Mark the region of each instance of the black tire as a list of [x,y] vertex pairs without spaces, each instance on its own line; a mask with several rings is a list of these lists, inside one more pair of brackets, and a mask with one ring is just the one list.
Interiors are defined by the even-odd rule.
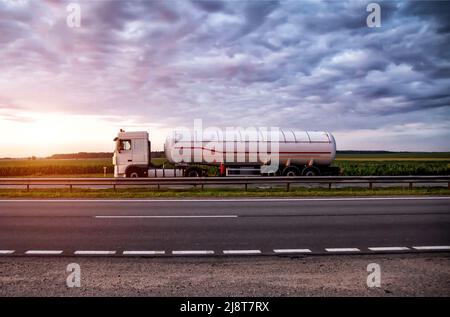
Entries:
[[185,177],[198,177],[202,176],[202,171],[198,168],[194,167],[190,167],[185,170]]
[[143,170],[137,167],[130,167],[126,172],[126,177],[129,178],[136,178],[143,177],[145,176]]
[[292,177],[301,175],[300,174],[300,170],[295,166],[289,166],[283,169],[282,175],[285,176]]
[[302,175],[305,176],[318,176],[320,175],[320,171],[316,167],[310,166],[309,167],[305,167],[302,171]]

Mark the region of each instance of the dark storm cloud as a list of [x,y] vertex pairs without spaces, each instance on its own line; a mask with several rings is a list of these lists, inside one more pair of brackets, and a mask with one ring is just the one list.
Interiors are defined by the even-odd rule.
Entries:
[[277,8],[279,4],[278,1],[248,1],[244,9],[244,16],[245,22],[241,28],[239,32],[239,36],[243,36],[258,29],[261,25],[265,23],[267,16]]
[[199,0],[192,0],[192,3],[202,9],[206,11],[211,13],[215,12],[222,11],[226,6],[225,2],[221,1],[217,1],[213,0],[209,1]]
[[446,33],[450,33],[450,3],[447,1],[408,1],[401,12],[406,15],[417,16],[425,19],[429,19],[438,24],[437,31],[439,32]]
[[[15,91],[26,85],[28,96],[50,110],[136,116],[143,121],[171,126],[185,124],[187,119],[202,118],[210,125],[272,125],[341,131],[427,125],[442,138],[450,138],[449,122],[450,61],[449,2],[411,1],[380,1],[382,12],[382,28],[368,28],[366,22],[368,1],[218,1],[214,0],[170,1],[81,1],[82,25],[80,29],[67,28],[65,7],[68,1],[27,2],[21,6],[0,0],[0,69],[4,78],[0,86],[11,100],[22,99]],[[51,103],[57,93],[64,103]]]

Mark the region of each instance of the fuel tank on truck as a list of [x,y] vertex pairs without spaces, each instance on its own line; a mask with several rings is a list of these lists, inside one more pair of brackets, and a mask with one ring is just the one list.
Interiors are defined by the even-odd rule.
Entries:
[[222,162],[228,165],[259,165],[266,164],[267,153],[271,155],[278,155],[280,165],[289,164],[303,165],[312,163],[316,165],[330,165],[335,158],[336,152],[336,143],[332,133],[323,131],[306,131],[287,129],[279,129],[271,133],[267,131],[240,129],[234,129],[233,133],[225,133],[221,130],[210,131],[192,130],[174,130],[167,136],[164,146],[166,158],[172,163],[192,163],[218,165]]

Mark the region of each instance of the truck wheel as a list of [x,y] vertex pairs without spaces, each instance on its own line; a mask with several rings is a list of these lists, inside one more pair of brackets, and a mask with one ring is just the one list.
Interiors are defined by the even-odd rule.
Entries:
[[141,176],[140,170],[137,168],[130,168],[130,169],[126,171],[126,177],[129,178],[137,178]]
[[315,167],[309,166],[311,167],[305,167],[302,172],[302,175],[305,176],[318,176],[320,175],[320,171]]
[[201,170],[197,168],[193,167],[194,168],[187,168],[185,171],[185,176],[188,177],[200,177],[201,175]]
[[293,166],[289,166],[285,168],[282,173],[283,176],[293,177],[294,176],[298,176],[300,175],[300,171],[297,167]]

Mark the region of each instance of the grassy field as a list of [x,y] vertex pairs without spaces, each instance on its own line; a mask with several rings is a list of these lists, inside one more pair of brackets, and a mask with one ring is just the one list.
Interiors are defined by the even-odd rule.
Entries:
[[450,161],[432,160],[422,161],[424,160],[336,160],[332,165],[339,167],[342,175],[349,176],[396,176],[419,175],[450,175]]
[[[333,165],[339,167],[342,175],[348,176],[385,175],[389,176],[402,175],[450,175],[450,153],[386,153],[382,154],[339,154]],[[111,159],[51,159],[21,160],[17,159],[15,160],[0,160],[0,177],[104,177],[104,167],[107,168],[107,177],[112,177],[113,173],[113,167]],[[156,158],[151,161],[155,167],[161,167],[164,163],[166,168],[171,168],[172,165],[167,163],[164,158]]]
[[369,154],[354,154],[356,153],[348,154],[337,154],[336,159],[338,161],[344,160],[357,161],[361,160],[364,161],[383,161],[387,160],[392,161],[446,161],[450,161],[450,152],[433,152],[429,153],[421,152],[399,152],[395,153],[391,153]]
[[[279,188],[265,189],[257,189],[253,188],[246,191],[239,189],[164,189],[158,190],[145,188],[107,189],[74,188],[71,192],[64,188],[34,188],[29,191],[21,189],[0,189],[0,197],[7,198],[122,198],[211,197],[308,197],[335,196],[374,196],[419,195],[450,195],[450,191],[444,187],[418,187],[411,189],[396,187],[389,188],[375,188],[371,190],[366,188],[341,188],[337,189],[315,188],[294,188],[289,192]],[[389,154],[370,155],[362,154],[339,155],[333,165],[340,168],[342,175],[450,175],[450,157],[448,153],[441,155],[434,153],[427,155],[420,153],[414,155],[399,153],[397,157]],[[34,160],[0,160],[0,177],[104,177],[103,166],[107,167],[106,177],[113,177],[113,167],[110,159],[38,159]],[[151,161],[155,167],[161,167],[164,163],[169,169],[171,165],[163,158],[156,158]]]
[[54,189],[48,188],[43,189],[33,188],[29,191],[21,189],[0,189],[0,198],[34,198],[38,199],[47,198],[94,198],[98,199],[145,198],[165,198],[214,197],[225,198],[234,197],[238,198],[253,197],[268,197],[272,198],[297,197],[325,197],[348,196],[403,196],[432,195],[446,196],[450,195],[450,191],[444,187],[418,187],[411,189],[403,187],[388,187],[371,189],[363,188],[341,188],[329,189],[307,188],[295,188],[288,192],[284,189],[250,189],[246,192],[241,189],[208,189],[202,190],[198,188],[188,189],[165,189],[131,188],[112,190],[114,189],[97,189],[73,188],[71,192],[69,189],[61,188]]
[[103,177],[104,167],[107,167],[107,174],[112,175],[113,173],[112,159],[82,159],[78,160],[74,159],[52,159],[18,160],[0,160],[0,177],[10,177],[25,176],[30,177],[32,176],[37,177],[52,176],[65,177],[75,176],[80,177],[84,176],[95,177]]

